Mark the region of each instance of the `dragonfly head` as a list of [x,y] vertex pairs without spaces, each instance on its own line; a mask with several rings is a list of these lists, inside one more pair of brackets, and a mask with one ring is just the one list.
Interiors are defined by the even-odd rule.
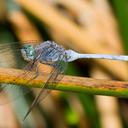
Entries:
[[29,61],[33,61],[35,56],[35,50],[33,46],[29,44],[25,44],[21,50],[21,53],[24,59],[24,60]]

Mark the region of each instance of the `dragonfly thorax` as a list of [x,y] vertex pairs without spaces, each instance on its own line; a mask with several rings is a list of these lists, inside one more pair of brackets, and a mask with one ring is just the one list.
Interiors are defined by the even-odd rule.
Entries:
[[68,61],[66,59],[66,50],[61,46],[57,44],[52,41],[46,41],[40,44],[36,47],[35,48],[35,53],[38,58],[39,62],[42,63],[49,64],[59,61],[66,61],[64,62]]
[[33,61],[35,57],[35,50],[33,46],[28,44],[26,44],[26,46],[25,44],[21,50],[21,53],[24,59],[24,60],[29,61]]

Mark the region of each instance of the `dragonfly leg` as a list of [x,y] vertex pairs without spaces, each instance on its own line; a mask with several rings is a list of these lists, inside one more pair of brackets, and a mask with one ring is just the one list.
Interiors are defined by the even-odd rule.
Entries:
[[27,83],[28,83],[38,77],[39,73],[39,70],[37,65],[35,68],[35,74],[31,77]]

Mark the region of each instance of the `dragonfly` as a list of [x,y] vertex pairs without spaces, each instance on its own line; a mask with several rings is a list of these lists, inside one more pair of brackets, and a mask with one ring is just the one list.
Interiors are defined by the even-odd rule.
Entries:
[[[108,59],[115,60],[128,61],[128,56],[126,55],[120,55],[102,54],[82,54],[70,49],[66,49],[60,45],[59,45],[53,41],[45,41],[35,46],[28,44],[26,44],[20,49],[23,59],[29,62],[25,68],[23,69],[28,69],[28,70],[33,71],[33,69],[36,73],[36,75],[34,76],[32,76],[31,80],[36,78],[39,74],[38,67],[38,63],[40,63],[48,65],[52,67],[52,71],[51,71],[49,76],[45,84],[42,84],[42,88],[41,90],[34,100],[26,114],[23,119],[24,121],[32,110],[35,105],[41,100],[45,98],[48,93],[49,95],[50,90],[46,88],[49,84],[51,85],[52,83],[56,81],[57,82],[62,79],[64,71],[66,70],[68,62],[70,62],[74,61],[78,59],[91,59],[89,58],[98,59]],[[26,72],[23,74],[28,74],[27,70]],[[4,90],[5,86],[3,89]]]

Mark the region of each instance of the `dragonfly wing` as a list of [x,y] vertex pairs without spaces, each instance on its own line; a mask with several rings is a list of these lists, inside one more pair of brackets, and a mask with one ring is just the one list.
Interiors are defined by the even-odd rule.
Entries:
[[[30,88],[29,88],[25,86],[20,86],[12,84],[0,84],[0,105],[3,105],[16,100],[22,96],[27,94],[31,92]],[[31,71],[35,71],[37,67],[36,63],[34,63],[35,65],[33,66],[31,62],[27,64],[24,69],[26,69],[23,71],[25,72],[21,74],[15,79],[13,80],[15,81],[20,78],[20,77],[25,78],[26,76],[30,78],[29,79],[26,84],[39,75],[35,72],[31,73],[33,72],[29,72]],[[6,98],[3,97],[7,96],[6,97]]]
[[1,84],[0,87],[1,92],[0,93],[0,105],[4,105],[8,103],[10,103],[17,100],[18,99],[22,96],[28,93],[29,91],[30,93],[30,89],[28,87],[22,86],[23,87],[19,86],[10,84],[6,85],[8,84]]
[[[43,85],[41,90],[37,96],[34,100],[32,104],[26,114],[23,120],[27,119],[26,118],[29,114],[33,108],[40,100],[44,99],[47,95],[48,94],[49,94],[51,90],[49,89],[47,89],[47,87],[50,83],[50,85],[54,85],[54,86],[56,85],[52,83],[60,81],[67,66],[67,62],[62,60],[64,59],[62,57],[60,60],[52,64],[53,68],[54,67],[50,74],[51,74],[45,84]],[[59,77],[60,75],[61,77]]]
[[[32,91],[27,87],[23,86],[19,86],[10,84],[0,84],[0,105],[6,104],[16,100],[22,96],[29,93],[30,92]],[[21,50],[21,48],[18,42],[13,42],[9,43],[0,43],[0,58],[1,56],[0,63],[1,68],[3,63],[3,66],[6,66],[6,62],[8,66],[9,65],[11,64],[8,64],[8,61],[13,61],[11,60],[7,60],[10,59],[10,55],[9,57],[8,55],[12,54],[12,56],[15,55],[19,55],[18,56],[19,61],[22,61],[19,58],[21,54],[20,48]],[[29,77],[28,83],[29,82],[36,77],[37,77],[38,73],[37,75],[37,66],[36,60],[33,64],[33,62],[29,62],[23,69],[24,70],[23,74],[21,74],[15,79],[13,80],[16,81],[21,77],[24,78],[27,77],[25,76]],[[2,61],[2,58],[6,58],[8,59],[3,59]],[[33,73],[29,71],[34,71]],[[12,65],[14,68],[15,62],[14,65]],[[13,56],[15,57],[17,56]],[[36,73],[34,73],[35,71]],[[14,54],[13,53],[14,51]],[[6,56],[7,55],[7,58]],[[5,97],[7,98],[4,98]]]
[[11,48],[12,49],[12,51],[16,52],[14,51],[18,52],[21,52],[22,46],[24,46],[26,44],[31,44],[32,46],[36,46],[38,42],[36,41],[29,41],[25,42],[0,42],[0,53],[3,53],[4,51],[4,54],[8,54],[8,52]]
[[6,54],[10,53],[7,51],[10,51],[10,49],[13,51],[19,51],[20,52],[21,47],[18,42],[14,42],[10,43],[0,43],[0,52]]

